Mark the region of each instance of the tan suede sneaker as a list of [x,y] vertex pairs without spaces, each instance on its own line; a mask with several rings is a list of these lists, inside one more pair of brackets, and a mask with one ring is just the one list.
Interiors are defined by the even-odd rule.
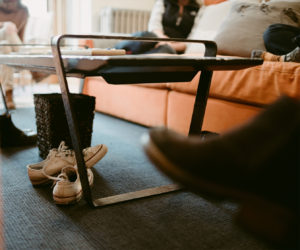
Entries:
[[[31,182],[34,186],[45,184],[53,181],[46,176],[57,176],[61,171],[63,167],[76,165],[75,154],[73,150],[68,149],[63,140],[57,149],[51,149],[46,159],[38,163],[32,164],[27,165],[27,170],[29,178]],[[96,163],[104,157],[107,152],[107,148],[104,144],[100,144],[95,146],[84,149],[83,152],[85,163],[87,168],[93,167]]]
[[[73,204],[77,202],[79,202],[82,197],[82,188],[79,176],[77,169],[77,166],[66,166],[68,167],[64,167],[58,177],[48,177],[55,180],[55,183],[53,191],[53,198],[56,204],[64,205]],[[93,183],[94,177],[92,172],[91,169],[87,169],[87,170],[88,179],[90,187]]]

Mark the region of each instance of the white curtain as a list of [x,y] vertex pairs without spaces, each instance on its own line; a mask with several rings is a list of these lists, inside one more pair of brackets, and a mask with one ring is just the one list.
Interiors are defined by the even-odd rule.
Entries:
[[53,13],[54,23],[54,33],[55,35],[62,34],[66,33],[66,9],[66,1],[64,0],[48,0],[48,5],[49,11]]

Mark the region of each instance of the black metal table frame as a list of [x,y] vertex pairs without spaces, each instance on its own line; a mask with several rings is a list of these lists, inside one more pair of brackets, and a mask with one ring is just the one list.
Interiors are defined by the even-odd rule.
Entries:
[[[180,190],[181,186],[173,184],[157,187],[101,198],[93,199],[88,181],[87,172],[83,156],[80,145],[79,131],[74,111],[70,101],[70,95],[66,76],[74,76],[83,78],[87,76],[102,76],[108,83],[115,84],[151,83],[168,82],[182,82],[191,81],[196,74],[201,71],[188,135],[201,133],[204,116],[211,82],[213,70],[235,70],[260,65],[264,61],[260,59],[238,58],[216,58],[217,46],[215,41],[157,38],[146,38],[123,36],[76,35],[65,35],[55,36],[51,41],[52,54],[52,60],[50,63],[51,58],[44,58],[42,65],[37,65],[38,58],[27,57],[23,58],[0,58],[2,63],[12,66],[43,70],[44,71],[48,69],[56,72],[60,85],[64,107],[74,150],[84,197],[87,203],[93,207],[101,207],[127,201]],[[159,57],[145,56],[107,56],[91,58],[87,59],[83,57],[78,58],[62,56],[61,49],[61,43],[63,39],[102,39],[129,40],[153,42],[158,42],[162,41],[169,42],[202,43],[205,45],[205,50],[204,57],[158,56]],[[66,65],[67,71],[64,66],[65,59],[71,63]]]
[[[88,180],[86,168],[80,145],[81,145],[77,123],[74,111],[70,101],[70,95],[60,47],[63,39],[112,39],[129,40],[153,42],[158,42],[163,41],[168,42],[170,41],[192,43],[203,43],[205,46],[205,56],[215,57],[217,52],[217,47],[215,42],[211,41],[195,40],[177,39],[155,38],[143,38],[133,37],[111,36],[83,35],[66,35],[68,34],[54,37],[51,43],[52,52],[54,57],[54,63],[59,81],[64,106],[66,114],[73,147],[75,154],[81,183],[82,183],[83,194],[86,201],[91,207],[100,207],[117,203],[155,195],[179,190],[181,187],[175,184],[151,188],[128,193],[102,198],[93,199]],[[206,70],[202,70],[197,91],[192,118],[189,131],[189,134],[199,134],[201,131],[211,80],[212,76],[212,71]]]

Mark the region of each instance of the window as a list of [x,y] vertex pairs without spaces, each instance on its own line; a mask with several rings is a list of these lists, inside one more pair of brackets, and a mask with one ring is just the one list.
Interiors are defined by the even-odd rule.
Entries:
[[22,4],[28,8],[29,14],[29,18],[27,22],[24,37],[24,42],[31,43],[39,43],[44,44],[42,43],[48,44],[52,35],[54,34],[54,26],[53,13],[49,12],[48,5],[48,0],[21,0]]
[[28,8],[30,16],[41,16],[47,13],[47,10],[48,0],[22,0],[23,5],[24,5]]

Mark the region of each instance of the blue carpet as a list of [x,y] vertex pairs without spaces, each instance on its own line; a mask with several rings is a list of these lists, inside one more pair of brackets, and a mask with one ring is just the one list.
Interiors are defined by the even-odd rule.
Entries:
[[[89,207],[84,200],[75,205],[69,206],[58,206],[53,203],[51,187],[33,188],[28,178],[25,166],[30,163],[40,161],[37,147],[2,149],[1,156],[5,236],[6,249],[99,249],[132,250],[151,249],[155,250],[194,249],[221,249],[228,250],[239,249],[264,250],[272,248],[239,227],[234,222],[232,218],[237,209],[235,205],[230,203],[215,204],[189,192],[177,192],[134,201],[102,208],[94,209]],[[93,145],[103,143],[107,145],[109,150],[106,156],[93,169],[95,179],[92,191],[97,198],[166,184],[173,183],[154,168],[143,153],[140,143],[140,138],[143,133],[147,132],[147,128],[108,116],[97,113],[94,120]],[[18,127],[35,129],[34,109],[18,109],[12,116],[15,123]]]

